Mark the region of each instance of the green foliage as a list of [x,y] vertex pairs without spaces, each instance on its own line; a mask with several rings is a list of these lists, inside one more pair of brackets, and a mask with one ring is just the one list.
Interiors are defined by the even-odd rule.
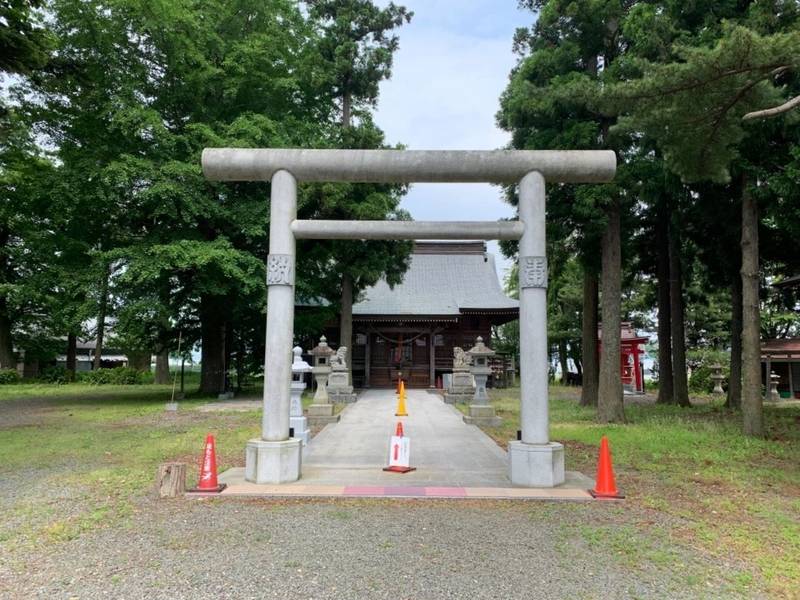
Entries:
[[62,366],[55,366],[47,367],[40,372],[38,380],[45,383],[64,384],[68,383],[70,379],[67,370]]
[[19,383],[20,377],[15,369],[0,369],[0,385]]
[[713,371],[711,367],[716,364],[722,366],[722,375],[726,378],[722,385],[725,387],[730,375],[730,354],[726,351],[705,348],[703,349],[691,349],[687,351],[687,363],[691,370],[691,375],[689,379],[689,390],[693,393],[710,393],[713,389],[714,384],[711,378]]
[[675,59],[664,64],[644,60],[631,60],[627,67],[641,71],[642,76],[610,90],[607,99],[623,111],[634,109],[633,117],[622,120],[619,129],[643,130],[655,139],[663,150],[667,165],[688,181],[711,180],[725,183],[730,177],[729,164],[741,155],[739,146],[750,130],[742,117],[749,112],[782,103],[785,86],[781,84],[785,73],[797,70],[800,65],[800,32],[794,31],[764,35],[745,26],[729,23],[724,26],[720,37],[711,44],[683,43],[674,45]]
[[[413,14],[404,7],[392,3],[382,8],[375,5],[372,0],[307,0],[310,18],[319,32],[317,51],[325,72],[326,92],[340,107],[340,128],[334,129],[330,142],[334,147],[368,149],[385,147],[383,134],[373,123],[370,111],[376,104],[380,82],[390,77],[394,53],[398,48],[398,38],[394,31],[412,18]],[[397,241],[333,241],[301,244],[300,252],[307,278],[304,286],[298,288],[302,298],[324,297],[334,306],[339,306],[346,277],[351,285],[355,302],[359,293],[384,278],[390,286],[400,282],[409,265],[412,243]],[[313,209],[308,219],[407,220],[411,217],[399,208],[400,199],[405,192],[405,186],[366,184],[325,184],[309,187],[307,199],[314,199],[313,204],[303,202],[299,212],[305,215],[309,208]],[[331,270],[331,257],[335,257],[337,268]],[[319,324],[313,334],[319,334]]]
[[[261,183],[209,184],[200,171],[200,153],[204,147],[383,147],[383,134],[370,120],[380,81],[389,76],[398,40],[392,31],[412,16],[403,6],[378,7],[365,0],[314,1],[303,7],[289,0],[180,0],[164,3],[87,0],[52,0],[40,14],[38,2],[3,5],[2,60],[17,61],[11,46],[35,37],[40,53],[11,64],[0,63],[0,68],[26,73],[49,59],[47,67],[11,83],[13,111],[3,113],[0,169],[0,358],[5,364],[13,346],[32,351],[40,338],[62,340],[68,334],[89,337],[85,324],[102,312],[114,319],[115,342],[130,351],[176,350],[179,334],[184,352],[201,342],[204,333],[225,331],[237,365],[257,369],[264,351],[265,263],[268,245],[269,186]],[[330,255],[352,276],[356,293],[384,276],[396,284],[407,265],[410,242],[356,242],[301,246],[298,263],[298,295],[337,302],[340,285]],[[312,218],[406,219],[398,206],[405,187],[383,185],[304,186],[300,191],[300,213]],[[356,121],[341,124],[346,99]],[[201,327],[213,316],[225,327]],[[38,19],[46,14],[47,32]]]
[[0,6],[0,71],[15,73],[27,73],[36,68],[43,66],[48,58],[47,53],[50,41],[48,32],[43,25],[43,16],[40,10],[43,4],[42,0],[4,0]]
[[[326,63],[325,77],[329,79],[330,94],[346,103],[353,101],[358,105],[374,105],[377,99],[380,81],[390,78],[394,52],[400,47],[398,37],[390,32],[412,19],[414,13],[391,2],[386,8],[377,7],[372,0],[306,0],[311,18],[317,22],[322,34],[318,42],[319,57]],[[345,112],[350,108],[343,107]]]
[[78,382],[93,385],[135,385],[148,383],[152,383],[152,375],[149,373],[143,373],[133,368],[127,367],[118,367],[114,368],[103,368],[79,373],[77,378]]

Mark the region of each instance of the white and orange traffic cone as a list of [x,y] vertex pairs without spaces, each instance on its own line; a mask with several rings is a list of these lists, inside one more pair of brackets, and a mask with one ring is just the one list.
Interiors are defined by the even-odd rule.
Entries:
[[410,439],[404,435],[402,422],[398,422],[396,428],[395,435],[390,437],[389,460],[389,466],[382,469],[387,472],[406,473],[417,469],[409,465],[410,459]]

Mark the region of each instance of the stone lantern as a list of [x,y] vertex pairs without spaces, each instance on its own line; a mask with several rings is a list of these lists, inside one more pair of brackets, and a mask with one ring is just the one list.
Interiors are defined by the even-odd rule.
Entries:
[[293,354],[291,392],[290,419],[290,427],[293,431],[293,437],[301,439],[304,445],[308,444],[310,436],[307,419],[303,414],[301,399],[302,394],[306,387],[304,379],[305,374],[311,372],[311,368],[309,364],[302,359],[302,349],[298,346],[293,349]]
[[317,346],[310,351],[313,358],[313,366],[311,370],[317,385],[312,405],[308,409],[309,424],[314,425],[322,425],[339,421],[339,415],[333,416],[333,407],[327,391],[327,383],[331,370],[330,362],[334,352],[328,345],[325,337],[323,334]]
[[486,426],[499,426],[502,420],[496,416],[494,407],[490,405],[486,387],[487,377],[493,373],[488,359],[496,353],[484,344],[483,338],[479,336],[474,347],[468,351],[472,364],[470,371],[475,381],[475,390],[469,409],[469,415],[464,417],[465,423]]
[[776,402],[780,400],[780,395],[778,391],[778,385],[780,381],[780,375],[776,374],[775,372],[771,372],[769,378],[769,387],[768,400]]
[[722,387],[722,383],[725,378],[722,372],[722,365],[716,363],[710,367],[712,371],[711,378],[714,383],[712,394],[719,395],[725,393]]

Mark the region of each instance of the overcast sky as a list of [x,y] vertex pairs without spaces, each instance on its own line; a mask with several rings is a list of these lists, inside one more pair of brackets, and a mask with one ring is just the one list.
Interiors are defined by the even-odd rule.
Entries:
[[[510,137],[495,126],[498,98],[506,86],[509,72],[516,60],[510,49],[516,27],[531,25],[533,18],[532,12],[518,10],[516,0],[410,0],[402,3],[415,13],[412,21],[399,29],[400,48],[395,56],[392,78],[382,84],[376,122],[385,131],[388,144],[404,143],[409,149],[494,149],[503,147]],[[501,199],[501,188],[487,184],[414,184],[402,204],[415,220],[493,220],[514,215],[513,209]],[[500,274],[509,264],[502,259],[496,242],[490,242],[490,250],[495,254]],[[378,0],[376,4],[385,5],[389,2]]]

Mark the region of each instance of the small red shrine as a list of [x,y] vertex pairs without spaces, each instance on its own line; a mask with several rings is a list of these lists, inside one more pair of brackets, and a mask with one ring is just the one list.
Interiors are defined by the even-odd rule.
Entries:
[[[628,393],[644,393],[644,382],[642,358],[645,352],[643,346],[650,339],[646,336],[639,336],[631,322],[621,322],[620,366],[623,390]],[[598,332],[598,351],[602,354],[602,344],[601,340],[602,328]]]

